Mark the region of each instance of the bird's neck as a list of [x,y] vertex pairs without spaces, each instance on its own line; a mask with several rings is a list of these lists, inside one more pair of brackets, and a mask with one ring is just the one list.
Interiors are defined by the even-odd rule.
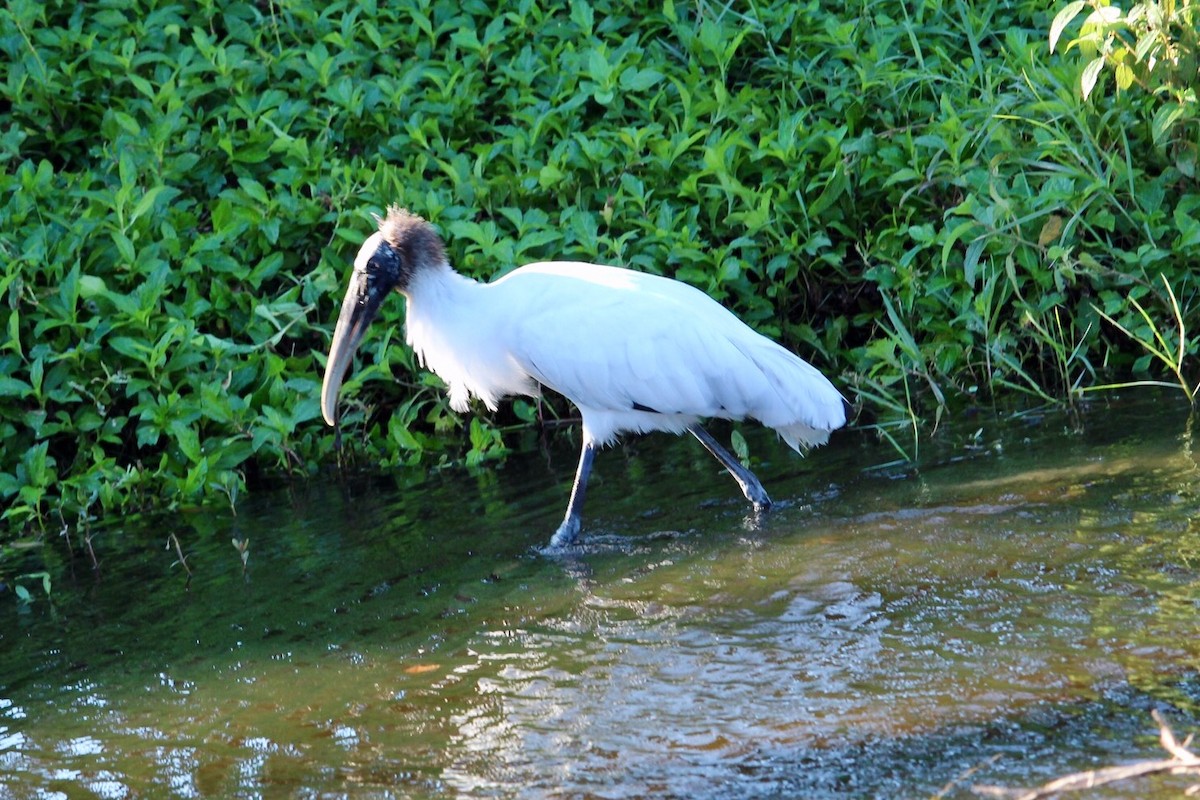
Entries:
[[447,331],[462,329],[464,325],[470,325],[482,300],[480,296],[486,285],[460,274],[443,261],[436,265],[427,265],[414,276],[402,291],[406,299],[406,317],[409,343],[419,350],[423,342],[432,342],[446,335]]
[[446,261],[431,265],[425,265],[413,275],[408,284],[402,291],[410,305],[427,306],[435,307],[454,304],[464,296],[472,294],[482,284],[457,272]]
[[446,267],[427,271],[407,287],[406,339],[422,365],[434,372],[446,383],[451,407],[458,411],[466,411],[471,396],[479,397],[490,408],[495,409],[501,397],[516,394],[537,394],[537,386],[512,356],[508,336],[511,325],[511,306],[496,294],[496,285],[477,282]]

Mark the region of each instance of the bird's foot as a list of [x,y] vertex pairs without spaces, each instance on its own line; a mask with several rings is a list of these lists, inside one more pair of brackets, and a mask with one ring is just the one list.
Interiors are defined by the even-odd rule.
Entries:
[[731,465],[726,465],[739,485],[745,497],[753,506],[757,513],[771,509],[772,501],[762,484],[754,474],[735,462]]
[[567,517],[552,536],[550,540],[549,549],[554,550],[560,549],[574,543],[577,539],[580,531],[581,525],[580,521],[578,517]]
[[743,490],[746,497],[751,503],[754,509],[755,513],[764,513],[770,510],[773,506],[773,502],[761,484],[756,481],[752,483],[747,483],[743,485]]

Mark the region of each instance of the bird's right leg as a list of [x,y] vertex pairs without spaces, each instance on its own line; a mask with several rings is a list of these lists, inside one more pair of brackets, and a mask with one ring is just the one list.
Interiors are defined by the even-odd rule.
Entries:
[[589,442],[585,442],[582,448],[581,455],[565,517],[562,523],[550,540],[550,548],[555,549],[571,544],[578,536],[581,526],[582,509],[586,494],[587,485],[597,447]]
[[712,455],[719,460],[739,484],[745,496],[753,505],[756,511],[765,511],[771,507],[772,502],[762,485],[755,475],[699,425],[688,426],[688,431],[697,438]]

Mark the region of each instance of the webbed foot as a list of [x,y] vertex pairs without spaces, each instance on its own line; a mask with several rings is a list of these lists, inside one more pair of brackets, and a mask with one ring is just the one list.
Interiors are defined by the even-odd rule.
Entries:
[[572,544],[577,540],[581,526],[579,517],[567,517],[552,536],[550,540],[549,549],[554,550],[560,549]]

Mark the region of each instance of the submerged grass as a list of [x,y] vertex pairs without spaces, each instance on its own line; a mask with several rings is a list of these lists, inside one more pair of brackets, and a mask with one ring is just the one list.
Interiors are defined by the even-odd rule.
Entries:
[[[368,214],[396,201],[424,213],[445,233],[455,265],[483,277],[544,256],[602,261],[674,276],[704,290],[832,375],[859,409],[858,424],[878,431],[905,461],[918,459],[920,442],[948,412],[1015,393],[1039,403],[1068,401],[1085,391],[1168,377],[1195,398],[1197,285],[1200,227],[1193,126],[1155,127],[1164,99],[1146,92],[1078,91],[1083,64],[1049,53],[1047,35],[1054,11],[1034,2],[936,2],[627,4],[579,0],[562,9],[525,0],[506,10],[474,1],[162,4],[119,0],[100,6],[15,0],[0,10],[0,46],[7,60],[0,111],[0,329],[0,494],[7,531],[81,525],[99,515],[137,508],[236,501],[246,487],[283,474],[310,474],[335,460],[335,436],[321,423],[316,391],[347,262],[372,223]],[[460,419],[400,341],[402,303],[384,308],[381,334],[364,345],[364,367],[347,384],[341,462],[379,465],[475,463],[504,454],[504,431],[567,413],[564,405],[519,403],[499,418]]]

